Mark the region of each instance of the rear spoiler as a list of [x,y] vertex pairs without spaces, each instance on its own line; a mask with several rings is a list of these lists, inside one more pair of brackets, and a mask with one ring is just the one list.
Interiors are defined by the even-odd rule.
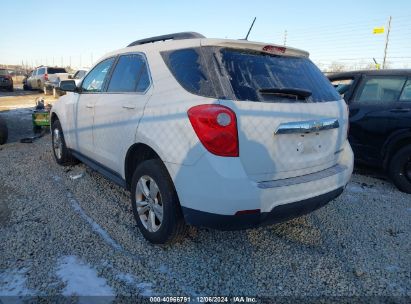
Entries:
[[201,39],[201,46],[218,46],[231,48],[246,49],[270,54],[290,56],[301,57],[309,57],[309,53],[305,51],[289,47],[279,45],[263,43],[259,42],[252,42],[244,40],[239,40],[217,39]]

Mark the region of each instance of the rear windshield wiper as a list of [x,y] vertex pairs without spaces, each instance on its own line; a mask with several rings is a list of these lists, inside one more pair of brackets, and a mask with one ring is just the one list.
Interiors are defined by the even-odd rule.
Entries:
[[296,97],[300,99],[305,99],[312,95],[312,91],[303,89],[297,88],[262,88],[258,90],[261,94],[271,94],[280,95],[286,97]]

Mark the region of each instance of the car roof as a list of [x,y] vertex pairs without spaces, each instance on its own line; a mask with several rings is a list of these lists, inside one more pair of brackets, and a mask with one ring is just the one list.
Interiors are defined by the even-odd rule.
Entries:
[[[186,48],[204,46],[217,46],[242,49],[246,49],[263,52],[272,53],[277,50],[276,56],[277,55],[308,57],[309,53],[303,50],[276,44],[264,42],[256,42],[245,40],[226,39],[206,38],[200,34],[192,32],[184,32],[147,38],[135,41],[128,46],[108,53],[98,60],[98,62],[106,58],[118,55],[118,54],[134,52],[142,52],[146,53],[155,51],[157,52],[181,49]],[[268,49],[263,50],[264,47],[271,47]],[[175,38],[170,36],[175,35]]]
[[363,70],[351,71],[335,73],[327,76],[330,79],[348,78],[353,77],[360,75],[381,76],[411,76],[411,69],[386,69],[382,70]]

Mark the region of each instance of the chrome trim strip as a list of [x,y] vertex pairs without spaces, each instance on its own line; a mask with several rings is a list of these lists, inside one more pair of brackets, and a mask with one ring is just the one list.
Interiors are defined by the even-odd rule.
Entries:
[[258,188],[264,189],[281,187],[310,182],[313,181],[329,177],[340,173],[349,168],[345,166],[337,164],[337,165],[321,171],[301,176],[283,179],[270,181],[266,181],[257,183]]
[[304,133],[308,133],[321,131],[326,130],[337,128],[339,127],[339,123],[337,118],[327,118],[323,119],[314,120],[295,122],[281,123],[277,129],[274,134],[287,134]]

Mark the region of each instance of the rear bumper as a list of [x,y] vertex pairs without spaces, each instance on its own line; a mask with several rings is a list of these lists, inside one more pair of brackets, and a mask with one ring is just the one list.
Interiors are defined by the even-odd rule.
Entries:
[[[180,202],[186,222],[192,225],[211,227],[221,229],[238,229],[258,226],[267,223],[273,223],[301,215],[314,210],[324,205],[329,201],[339,195],[349,181],[353,170],[353,153],[347,140],[341,153],[337,154],[335,165],[320,171],[304,175],[278,180],[256,182],[250,179],[245,172],[239,158],[229,158],[217,157],[207,153],[192,166],[183,166],[169,163],[165,163],[174,183]],[[256,210],[255,213],[250,214],[250,210]]]
[[314,197],[300,201],[277,206],[272,211],[252,214],[230,215],[222,215],[204,212],[184,207],[182,207],[185,219],[188,224],[222,230],[238,230],[251,228],[278,223],[309,213],[320,208],[337,197],[342,193],[344,188],[342,187],[327,193]]

